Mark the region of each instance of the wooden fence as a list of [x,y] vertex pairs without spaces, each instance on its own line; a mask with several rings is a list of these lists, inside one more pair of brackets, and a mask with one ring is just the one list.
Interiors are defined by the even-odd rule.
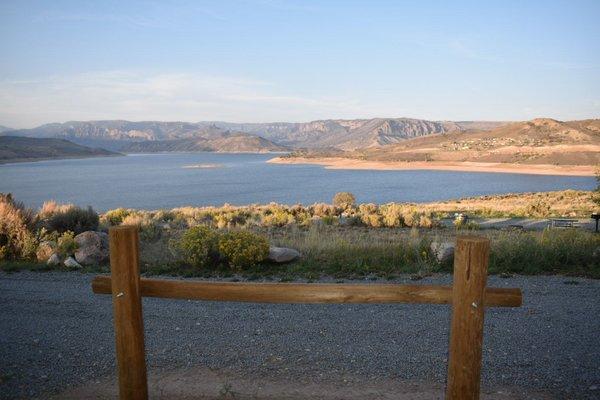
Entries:
[[141,296],[182,299],[268,303],[411,303],[452,304],[452,313],[450,337],[446,398],[454,400],[479,399],[484,315],[484,307],[519,307],[523,301],[520,289],[504,288],[486,288],[487,271],[489,256],[490,239],[474,236],[458,236],[455,253],[453,286],[378,284],[305,284],[283,283],[231,283],[141,279],[139,267],[138,231],[136,227],[120,226],[109,230],[111,276],[96,276],[91,284],[95,294],[112,294],[120,400],[148,399]]

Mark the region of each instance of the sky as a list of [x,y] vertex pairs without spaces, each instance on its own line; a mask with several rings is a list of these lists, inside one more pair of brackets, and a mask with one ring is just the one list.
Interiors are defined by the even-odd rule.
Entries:
[[256,1],[51,1],[1,0],[0,13],[0,124],[14,128],[34,127],[43,123],[101,119],[260,122],[286,121],[297,122],[334,118],[410,117],[437,120],[524,120],[542,116],[563,120],[600,118],[600,1]]

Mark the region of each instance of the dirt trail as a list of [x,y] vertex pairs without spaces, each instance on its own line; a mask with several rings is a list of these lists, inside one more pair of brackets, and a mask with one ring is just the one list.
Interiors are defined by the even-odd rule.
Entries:
[[[192,399],[221,400],[290,400],[311,399],[334,400],[359,400],[368,399],[423,400],[444,399],[444,385],[415,381],[403,381],[387,379],[373,381],[358,377],[345,376],[337,381],[325,380],[306,376],[299,380],[270,379],[246,376],[242,377],[207,369],[194,368],[181,371],[150,375],[149,380],[150,398],[157,399],[182,400]],[[118,392],[115,379],[110,379],[81,386],[58,395],[53,399],[115,399]],[[514,388],[483,388],[481,399],[493,400],[540,399],[538,400],[555,399],[551,395],[541,392],[525,391]]]

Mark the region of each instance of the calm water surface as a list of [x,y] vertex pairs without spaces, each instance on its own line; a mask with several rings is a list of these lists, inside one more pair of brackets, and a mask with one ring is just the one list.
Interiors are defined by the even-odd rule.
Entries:
[[[383,203],[388,202],[429,201],[498,193],[557,190],[570,188],[588,190],[595,187],[595,178],[589,177],[540,176],[533,175],[436,171],[375,171],[329,170],[313,165],[279,165],[265,163],[274,155],[254,154],[179,153],[175,154],[149,154],[118,157],[58,160],[0,165],[0,192],[12,192],[17,199],[35,207],[50,199],[82,205],[90,205],[100,211],[120,207],[148,209],[169,208],[180,206],[220,205],[227,203],[238,205],[274,202],[289,204],[302,203],[329,202],[337,191],[349,191],[355,194],[359,202]],[[217,164],[216,168],[183,168],[200,164]]]

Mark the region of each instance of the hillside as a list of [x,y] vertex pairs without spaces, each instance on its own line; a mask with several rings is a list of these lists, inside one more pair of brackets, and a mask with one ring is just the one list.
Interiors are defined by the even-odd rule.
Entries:
[[10,131],[14,129],[1,125],[0,126],[0,133]]
[[262,137],[278,145],[296,148],[323,149],[330,148],[349,150],[386,145],[400,142],[407,139],[432,134],[465,130],[475,127],[483,129],[497,127],[500,123],[494,122],[441,122],[402,118],[385,119],[376,117],[375,119],[339,120],[325,120],[302,123],[274,123],[242,124],[222,122],[200,122],[196,123],[148,121],[134,122],[118,120],[100,121],[75,121],[47,124],[31,129],[12,130],[2,134],[42,138],[64,138],[79,144],[105,148],[119,151],[128,147],[128,142],[157,141],[196,138],[214,138],[231,131],[235,131]]
[[352,156],[369,160],[388,161],[447,161],[531,164],[580,165],[594,165],[600,163],[600,120],[591,120],[563,122],[550,119],[536,119],[531,121],[514,123],[496,128],[489,131],[477,131],[455,132],[443,135],[433,135],[406,141],[400,144],[355,152]]
[[163,152],[189,152],[200,151],[223,152],[279,152],[290,151],[285,147],[277,145],[270,141],[263,138],[242,133],[224,133],[221,135],[209,138],[194,138],[136,142],[129,143],[121,149],[122,151],[130,153]]
[[0,163],[23,161],[30,161],[46,159],[69,158],[77,158],[107,156],[114,156],[120,154],[101,149],[91,148],[79,145],[63,139],[45,138],[31,138],[11,136],[0,136]]
[[600,119],[562,122],[543,118],[530,121],[507,124],[488,131],[482,130],[457,131],[444,134],[437,134],[411,139],[398,144],[347,152],[306,152],[293,154],[287,158],[275,159],[271,162],[288,163],[318,163],[334,168],[373,169],[440,169],[473,171],[564,174],[569,175],[593,175],[596,166],[600,164]]
[[287,146],[296,148],[319,149],[334,148],[344,150],[352,150],[373,147],[378,147],[403,141],[407,139],[433,134],[474,129],[491,129],[506,123],[487,121],[463,121],[459,122],[445,121],[431,121],[418,119],[400,118],[376,118],[372,119],[338,120],[322,120],[303,123],[271,123],[237,124],[222,122],[209,122],[214,126],[241,131],[258,135]]

